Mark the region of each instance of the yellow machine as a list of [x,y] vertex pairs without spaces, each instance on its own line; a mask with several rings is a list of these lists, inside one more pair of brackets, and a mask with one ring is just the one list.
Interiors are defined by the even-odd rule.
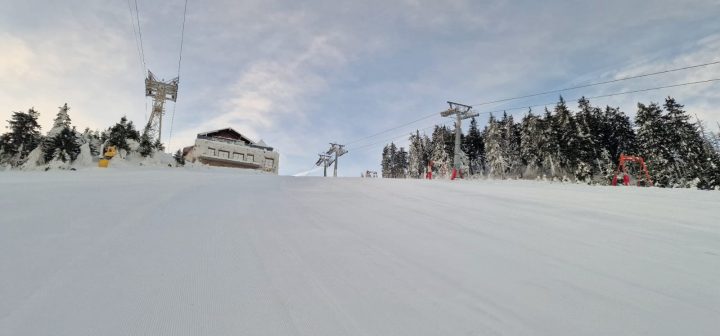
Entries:
[[109,164],[110,159],[112,159],[116,154],[117,156],[117,151],[115,146],[109,146],[105,148],[105,152],[102,159],[99,160],[99,167],[103,168],[107,168]]

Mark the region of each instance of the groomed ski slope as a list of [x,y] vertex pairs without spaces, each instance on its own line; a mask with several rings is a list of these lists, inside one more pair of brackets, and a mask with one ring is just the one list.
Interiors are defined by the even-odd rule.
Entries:
[[87,170],[74,172],[0,173],[0,335],[549,335],[718,335],[720,331],[720,193],[686,190],[597,187],[522,181],[441,181],[299,178],[241,174],[230,169],[164,169],[146,170]]

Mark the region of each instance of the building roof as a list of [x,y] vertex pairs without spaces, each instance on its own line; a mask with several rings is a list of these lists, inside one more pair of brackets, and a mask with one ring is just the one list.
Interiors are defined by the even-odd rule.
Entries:
[[254,144],[255,146],[256,142],[238,132],[232,128],[225,128],[197,134],[200,137],[214,137],[227,138],[233,140],[240,140],[249,144]]
[[273,148],[269,146],[263,141],[256,142],[236,131],[232,128],[226,128],[200,133],[196,136],[199,138],[208,138],[220,141],[241,142],[249,146],[266,150],[273,151]]

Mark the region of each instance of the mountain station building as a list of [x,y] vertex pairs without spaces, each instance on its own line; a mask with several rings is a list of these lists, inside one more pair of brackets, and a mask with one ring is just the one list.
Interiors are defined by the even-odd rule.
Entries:
[[186,161],[197,162],[212,166],[258,170],[278,174],[279,160],[279,153],[265,143],[261,140],[256,142],[248,138],[231,128],[226,128],[198,134],[194,146],[185,147],[183,150],[183,156]]

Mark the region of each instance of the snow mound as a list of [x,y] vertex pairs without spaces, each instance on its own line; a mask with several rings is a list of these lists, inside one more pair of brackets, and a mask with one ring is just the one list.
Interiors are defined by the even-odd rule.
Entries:
[[76,159],[73,163],[73,166],[80,167],[87,167],[92,166],[96,164],[93,159],[93,156],[91,152],[89,144],[85,142],[80,149],[80,153]]
[[21,170],[33,171],[36,170],[43,170],[46,166],[44,162],[43,153],[41,146],[37,146],[35,149],[30,152],[26,161],[21,167]]

